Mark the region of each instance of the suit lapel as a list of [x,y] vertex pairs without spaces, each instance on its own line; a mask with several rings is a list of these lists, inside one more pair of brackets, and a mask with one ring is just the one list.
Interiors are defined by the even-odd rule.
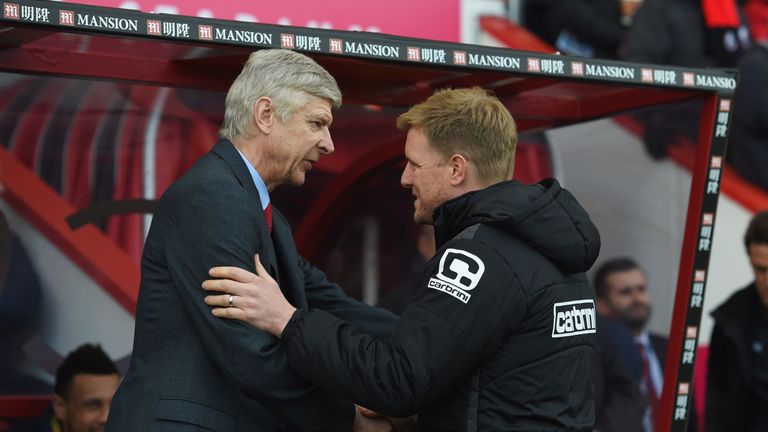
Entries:
[[278,271],[281,290],[288,300],[294,307],[307,309],[307,302],[304,287],[303,275],[298,267],[299,258],[295,246],[290,228],[284,218],[273,205],[273,224],[272,237],[277,260],[279,264]]
[[[260,204],[259,194],[249,171],[239,152],[229,140],[225,139],[221,139],[211,151],[226,162],[241,185],[256,198],[256,202]],[[274,246],[271,242],[264,242],[260,247],[259,255],[261,263],[274,279],[280,281],[278,270],[277,259]],[[260,224],[259,229],[265,231],[265,238],[269,238],[269,234],[267,231],[265,218],[258,219],[252,222],[256,224]]]
[[244,188],[257,197],[259,197],[258,192],[248,169],[240,154],[231,142],[227,139],[223,139],[210,151],[217,155],[225,161],[232,171],[240,183]]

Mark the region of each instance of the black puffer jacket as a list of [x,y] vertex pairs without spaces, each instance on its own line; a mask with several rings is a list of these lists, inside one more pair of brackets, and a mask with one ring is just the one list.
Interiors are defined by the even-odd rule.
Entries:
[[282,334],[291,366],[315,382],[369,408],[397,417],[418,413],[421,431],[535,431],[550,430],[589,431],[594,424],[595,312],[592,292],[583,272],[590,268],[599,253],[599,233],[577,201],[553,179],[531,186],[508,181],[449,200],[435,212],[438,254],[426,264],[423,286],[413,304],[404,311],[390,340],[377,340],[356,332],[353,326],[319,310],[297,311]]

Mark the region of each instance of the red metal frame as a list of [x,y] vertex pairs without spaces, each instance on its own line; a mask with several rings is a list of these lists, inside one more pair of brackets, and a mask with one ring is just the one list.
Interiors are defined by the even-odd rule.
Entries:
[[74,208],[4,149],[0,147],[0,166],[3,174],[2,181],[5,187],[4,198],[75,263],[101,286],[124,308],[131,314],[135,314],[136,301],[140,277],[139,269],[126,253],[116,246],[114,242],[93,226],[85,226],[73,231],[66,222],[68,216],[76,212]]
[[687,313],[691,285],[693,281],[695,251],[703,199],[706,183],[706,177],[712,145],[712,140],[717,112],[718,95],[713,94],[705,97],[703,106],[692,177],[690,197],[686,219],[678,277],[678,281],[670,329],[668,349],[664,372],[664,383],[656,421],[656,430],[668,430],[663,426],[672,424],[672,419],[674,400],[678,390],[676,387],[682,350],[682,342]]

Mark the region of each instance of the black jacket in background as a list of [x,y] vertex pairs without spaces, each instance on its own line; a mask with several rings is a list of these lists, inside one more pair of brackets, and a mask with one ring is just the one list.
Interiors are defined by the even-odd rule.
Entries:
[[728,154],[728,158],[734,168],[747,180],[764,190],[768,190],[768,46],[757,45],[745,52],[739,63],[740,74],[738,87],[735,98],[736,103],[733,109],[733,119],[730,132]]
[[[754,283],[736,292],[711,314],[715,322],[711,337],[707,373],[706,432],[726,432],[755,430],[750,428],[747,422],[749,402],[750,384],[752,376],[751,352],[752,348],[752,330],[757,325],[759,309],[762,305]],[[768,425],[762,425],[764,430],[768,430]]]
[[620,0],[555,0],[550,9],[554,26],[557,30],[567,30],[575,36],[578,40],[591,46],[594,50],[594,57],[604,59],[616,59],[618,55],[618,49],[622,41],[627,28],[620,24]]
[[429,261],[414,303],[404,311],[391,338],[378,341],[322,310],[298,311],[282,333],[291,366],[305,377],[364,406],[394,417],[418,414],[421,431],[591,431],[594,424],[594,374],[596,366],[595,336],[596,318],[592,291],[583,272],[590,268],[599,253],[599,233],[575,199],[554,180],[549,180],[529,187],[513,181],[501,183],[457,197],[435,210],[437,254]]
[[634,16],[634,21],[628,32],[620,50],[620,58],[627,61],[703,68],[712,66],[725,67],[735,65],[739,52],[750,44],[745,24],[742,21],[742,28],[707,28],[700,0],[645,0]]
[[636,378],[632,376],[626,363],[620,354],[617,345],[617,334],[621,334],[621,341],[634,345],[631,332],[619,322],[607,317],[599,316],[598,323],[597,343],[599,356],[599,365],[595,383],[596,430],[600,432],[643,432],[643,420],[647,406],[646,400],[641,392]]

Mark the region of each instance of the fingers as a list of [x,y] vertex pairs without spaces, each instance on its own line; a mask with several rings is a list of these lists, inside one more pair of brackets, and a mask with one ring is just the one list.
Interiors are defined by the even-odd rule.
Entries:
[[216,278],[233,280],[233,281],[246,283],[254,279],[257,276],[248,271],[238,267],[226,266],[220,266],[218,267],[214,267],[209,270],[209,275]]
[[361,406],[357,404],[357,411],[362,415],[369,418],[376,418],[383,417],[377,412]]
[[207,305],[212,306],[220,307],[224,308],[237,307],[238,303],[238,300],[243,301],[243,297],[232,296],[232,305],[230,305],[230,294],[225,294],[223,295],[216,295],[206,296],[204,300]]
[[226,307],[222,308],[216,308],[212,309],[212,314],[217,317],[221,318],[232,319],[236,320],[247,321],[245,313],[243,310],[236,307]]
[[247,285],[227,279],[217,279],[215,280],[207,280],[202,283],[202,288],[207,291],[213,291],[226,293],[236,295],[243,295],[243,294],[247,288]]
[[271,276],[266,270],[261,263],[260,260],[259,254],[255,254],[254,259],[255,257],[255,267],[258,276],[264,278],[265,280],[274,282],[274,280]]

